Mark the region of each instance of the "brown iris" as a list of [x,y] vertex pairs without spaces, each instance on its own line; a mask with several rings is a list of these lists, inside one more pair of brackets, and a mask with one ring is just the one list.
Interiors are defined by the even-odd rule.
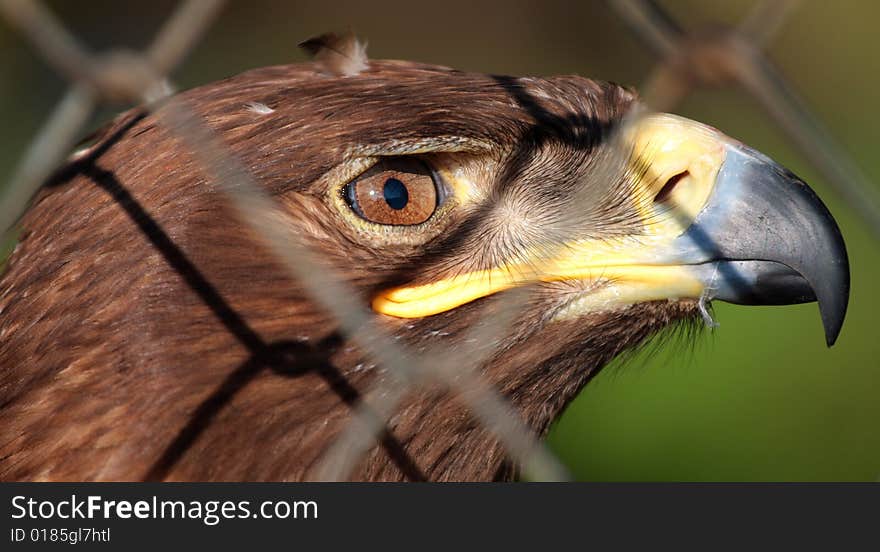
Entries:
[[431,170],[423,163],[415,159],[389,159],[379,163],[350,183],[344,189],[345,198],[349,205],[358,215],[371,222],[387,225],[415,225],[427,221],[436,209],[438,204],[437,188]]

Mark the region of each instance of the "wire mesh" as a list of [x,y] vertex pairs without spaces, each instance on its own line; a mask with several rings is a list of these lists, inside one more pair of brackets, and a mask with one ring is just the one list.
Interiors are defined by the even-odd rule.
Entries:
[[[354,409],[349,425],[328,449],[313,478],[321,480],[346,480],[385,430],[387,422],[408,393],[419,387],[438,384],[458,395],[477,420],[498,439],[525,477],[535,480],[565,480],[569,476],[560,462],[543,446],[501,394],[482,379],[479,367],[510,323],[523,297],[513,292],[490,323],[476,325],[466,342],[474,344],[453,354],[437,355],[409,350],[386,333],[341,279],[328,274],[309,249],[279,219],[280,208],[187,104],[173,96],[168,75],[197,44],[225,3],[221,0],[184,0],[167,20],[145,52],[117,49],[100,55],[89,52],[41,2],[34,0],[0,0],[0,14],[35,46],[47,63],[70,83],[70,89],[44,125],[19,163],[0,205],[0,230],[9,230],[39,187],[65,160],[92,112],[100,105],[125,101],[144,105],[166,129],[171,130],[199,161],[205,173],[237,211],[314,300],[337,318],[342,333],[353,339],[393,377],[379,381]],[[798,1],[760,1],[739,26],[710,34],[687,32],[658,4],[648,0],[609,0],[610,5],[659,60],[644,87],[646,102],[657,110],[670,111],[694,89],[703,86],[736,86],[759,103],[791,140],[814,163],[840,195],[880,238],[880,208],[864,174],[829,134],[761,51],[797,7]]]

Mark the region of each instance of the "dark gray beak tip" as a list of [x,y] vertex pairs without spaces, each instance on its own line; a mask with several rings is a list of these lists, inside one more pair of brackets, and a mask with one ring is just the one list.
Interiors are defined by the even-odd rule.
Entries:
[[828,348],[834,345],[842,329],[848,307],[850,288],[850,273],[848,255],[843,237],[838,225],[828,209],[812,189],[793,175],[789,174],[801,187],[800,215],[812,213],[812,225],[802,222],[804,226],[801,235],[807,238],[802,254],[796,257],[797,261],[791,264],[809,281],[819,304],[820,313]]
[[848,305],[850,286],[850,277],[845,248],[843,254],[843,259],[838,261],[840,268],[836,273],[840,276],[817,285],[816,293],[819,304],[820,313],[825,333],[826,343],[829,348],[834,345],[842,329]]

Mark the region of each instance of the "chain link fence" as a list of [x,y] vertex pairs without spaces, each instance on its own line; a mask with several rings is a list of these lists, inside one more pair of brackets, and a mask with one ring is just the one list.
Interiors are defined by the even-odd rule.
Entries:
[[[346,480],[367,452],[376,445],[394,411],[414,388],[439,385],[458,395],[476,419],[499,440],[524,477],[535,480],[565,480],[569,477],[564,467],[530,431],[500,393],[482,379],[479,368],[508,326],[524,297],[514,292],[500,304],[491,324],[476,324],[459,351],[410,351],[391,338],[342,280],[326,273],[310,251],[280,220],[280,208],[186,103],[172,94],[174,87],[168,76],[197,44],[224,5],[222,0],[183,0],[144,52],[116,49],[98,55],[88,51],[43,4],[35,0],[0,0],[0,14],[38,50],[45,61],[69,82],[69,88],[23,156],[0,203],[0,228],[8,232],[41,185],[67,158],[93,112],[102,104],[135,103],[154,114],[160,124],[175,134],[200,162],[205,176],[215,183],[236,211],[318,303],[338,320],[340,331],[355,342],[392,376],[364,395],[354,410],[348,426],[327,450],[314,480]],[[734,87],[757,100],[769,116],[827,179],[880,240],[880,208],[866,177],[830,135],[761,51],[798,5],[795,0],[760,1],[739,26],[706,32],[684,30],[659,4],[646,0],[610,0],[608,4],[659,59],[642,90],[649,107],[664,111],[672,110],[693,90],[700,87]],[[149,475],[160,480],[170,466]]]

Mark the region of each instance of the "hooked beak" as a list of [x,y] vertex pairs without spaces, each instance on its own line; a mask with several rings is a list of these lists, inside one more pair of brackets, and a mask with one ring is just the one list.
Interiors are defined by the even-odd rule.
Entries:
[[717,176],[712,194],[687,231],[673,242],[673,257],[682,264],[693,265],[708,286],[708,297],[744,305],[779,305],[818,301],[827,343],[831,347],[840,333],[848,305],[850,278],[846,248],[838,226],[828,210],[811,188],[793,174],[762,154],[741,144],[732,142],[725,145],[725,155]]

